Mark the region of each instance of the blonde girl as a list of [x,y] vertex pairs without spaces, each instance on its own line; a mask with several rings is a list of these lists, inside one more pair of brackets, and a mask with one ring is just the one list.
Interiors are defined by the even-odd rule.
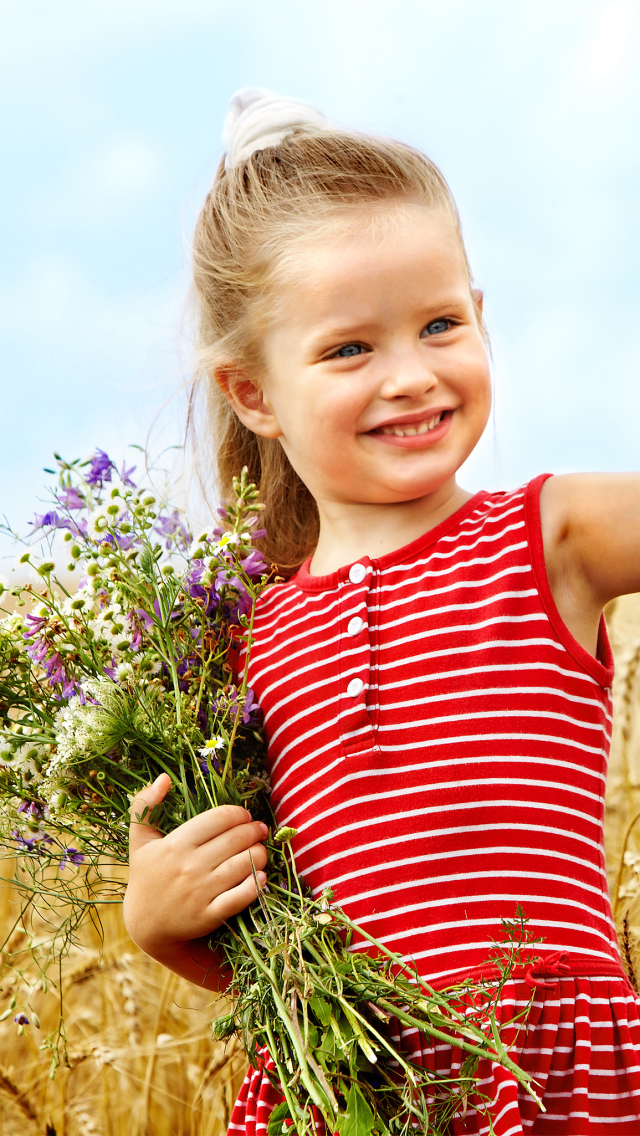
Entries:
[[[222,496],[229,492],[231,476],[246,464],[267,505],[265,551],[286,579],[267,591],[259,606],[249,680],[263,710],[277,821],[297,828],[296,860],[315,893],[330,884],[338,902],[372,934],[414,961],[424,977],[437,986],[485,972],[492,940],[520,901],[542,945],[505,991],[505,1015],[536,997],[515,1049],[522,1065],[535,1072],[546,1111],[540,1110],[501,1068],[480,1068],[489,1114],[471,1107],[454,1118],[451,1132],[504,1135],[640,1133],[640,1023],[636,999],[623,972],[606,888],[602,831],[604,782],[610,734],[612,661],[601,610],[612,597],[640,589],[640,475],[539,476],[517,491],[470,494],[456,482],[458,471],[481,437],[490,412],[491,386],[480,292],[473,285],[455,204],[441,173],[426,156],[399,142],[335,129],[314,109],[262,92],[244,91],[234,98],[226,128],[226,154],[199,218],[194,239],[194,278],[199,317],[201,374],[212,427],[212,455]],[[240,808],[223,807],[196,818],[165,838],[146,825],[132,826],[130,879],[125,911],[128,928],[141,948],[182,975],[214,989],[223,979],[212,965],[208,941],[221,922],[256,898],[249,857],[263,870],[265,829]],[[232,1132],[262,1133],[279,1094],[270,1083],[263,1066],[249,1072],[232,1118]],[[445,1074],[459,1067],[459,1053],[406,1033],[406,1051]],[[151,806],[169,789],[165,774],[140,798]]]

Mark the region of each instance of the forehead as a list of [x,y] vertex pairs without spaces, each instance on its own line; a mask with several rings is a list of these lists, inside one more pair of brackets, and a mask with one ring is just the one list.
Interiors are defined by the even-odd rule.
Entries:
[[348,316],[358,309],[384,306],[389,311],[396,302],[434,299],[441,293],[470,293],[469,269],[459,233],[452,217],[447,212],[416,205],[403,204],[376,210],[362,208],[329,218],[313,235],[295,242],[281,258],[276,303],[272,312],[273,326],[292,321],[297,323],[330,318],[339,311]]

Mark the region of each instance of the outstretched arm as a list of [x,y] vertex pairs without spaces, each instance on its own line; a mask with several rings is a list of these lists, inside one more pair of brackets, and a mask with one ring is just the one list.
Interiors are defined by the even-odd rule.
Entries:
[[640,591],[640,473],[618,474],[577,474],[556,476],[544,482],[540,500],[543,539],[548,577],[553,595],[562,617],[572,633],[591,653],[595,652],[600,615],[606,603],[617,596]]

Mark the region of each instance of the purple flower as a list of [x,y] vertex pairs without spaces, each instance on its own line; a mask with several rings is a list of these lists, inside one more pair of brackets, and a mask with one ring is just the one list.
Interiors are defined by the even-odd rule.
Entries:
[[222,767],[219,761],[212,750],[209,757],[203,756],[199,756],[198,761],[204,775],[209,773],[209,762],[215,771],[218,773],[222,773]]
[[36,530],[40,528],[50,527],[56,529],[61,529],[68,528],[70,524],[68,520],[62,517],[56,511],[52,510],[42,515],[35,514],[33,522],[29,522]]
[[59,864],[59,870],[61,871],[65,869],[67,862],[74,864],[79,864],[83,862],[85,858],[75,847],[71,846],[65,849]]
[[136,484],[131,479],[131,475],[137,467],[135,465],[127,469],[125,461],[123,464],[120,473],[120,477],[124,485],[132,489],[136,489]]
[[37,854],[41,853],[39,845],[43,844],[50,844],[54,842],[52,837],[47,834],[42,830],[38,830],[30,837],[26,838],[16,830],[12,830],[11,835],[16,842],[19,849],[28,852]]
[[[244,698],[244,702],[241,709],[241,716],[244,724],[256,725],[260,721],[261,709],[255,698],[254,692],[251,688],[247,688]],[[232,716],[238,712],[238,693],[237,689],[232,689],[230,694],[231,704],[230,708]],[[212,709],[217,710],[219,705],[218,699],[212,703]]]
[[43,816],[41,807],[37,802],[22,800],[16,811],[19,813],[27,814],[35,818],[39,818]]
[[25,620],[32,625],[30,629],[22,635],[25,639],[34,637],[38,635],[43,625],[47,622],[46,617],[36,616],[30,613],[26,613]]
[[262,554],[256,549],[252,549],[246,558],[240,561],[241,566],[249,576],[256,575],[261,575],[267,568],[267,564]]
[[57,496],[58,503],[69,510],[83,509],[87,503],[74,486],[66,487],[60,490]]
[[61,693],[62,699],[69,700],[73,697],[76,696],[80,697],[82,703],[84,703],[83,693],[81,687],[73,680],[68,678],[63,669],[63,687]]
[[239,615],[248,615],[252,606],[252,601],[244,585],[238,576],[227,577],[227,570],[222,569],[217,572],[214,587],[217,593],[223,593],[227,588],[232,591],[232,595],[224,598],[229,605],[228,619],[232,622],[237,624]]
[[245,724],[253,723],[258,720],[260,713],[260,708],[255,698],[254,692],[251,688],[247,688],[245,695],[245,700],[242,709],[242,719]]
[[20,1012],[14,1016],[14,1022],[19,1025],[29,1025],[30,1023],[28,1017],[24,1013]]
[[111,482],[112,471],[116,469],[115,465],[105,452],[97,448],[95,454],[90,460],[90,470],[86,478],[88,484],[102,486],[103,482]]
[[166,544],[166,548],[170,550],[172,543],[172,537],[176,538],[176,543],[185,548],[191,541],[191,535],[183,524],[179,511],[175,508],[169,515],[159,517],[154,529],[160,536],[165,538]]

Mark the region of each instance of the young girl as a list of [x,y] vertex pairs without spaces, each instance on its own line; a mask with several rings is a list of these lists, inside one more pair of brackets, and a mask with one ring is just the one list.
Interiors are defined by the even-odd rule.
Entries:
[[[423,977],[438,987],[480,973],[502,924],[520,902],[541,945],[504,992],[504,1019],[536,997],[515,1049],[522,1065],[535,1073],[546,1111],[542,1112],[503,1069],[486,1063],[479,1069],[495,1136],[640,1132],[640,1021],[635,998],[622,969],[606,886],[603,850],[603,797],[610,732],[612,660],[601,610],[612,597],[640,589],[640,475],[540,476],[518,491],[470,494],[457,484],[456,473],[479,440],[490,412],[491,386],[480,293],[473,286],[454,201],[440,172],[423,154],[397,142],[333,129],[315,110],[262,92],[244,92],[234,99],[226,131],[226,156],[197,224],[194,251],[202,366],[215,434],[215,457],[223,496],[233,474],[246,464],[266,503],[266,553],[287,580],[268,589],[258,607],[249,679],[263,710],[277,820],[299,830],[294,845],[298,865],[315,893],[329,885],[348,914],[391,948],[414,960]],[[147,825],[133,825],[126,925],[142,949],[194,982],[217,988],[208,942],[216,927],[256,898],[250,862],[265,868],[264,829],[241,808],[222,807],[191,820],[165,839]],[[231,1119],[233,1132],[262,1133],[278,1095],[261,1068],[250,1071]],[[459,1067],[459,1053],[406,1033],[406,1051],[443,1072]],[[489,1133],[488,1116],[471,1108],[452,1122],[453,1133]],[[134,812],[163,799],[170,782],[164,774],[134,802]]]

